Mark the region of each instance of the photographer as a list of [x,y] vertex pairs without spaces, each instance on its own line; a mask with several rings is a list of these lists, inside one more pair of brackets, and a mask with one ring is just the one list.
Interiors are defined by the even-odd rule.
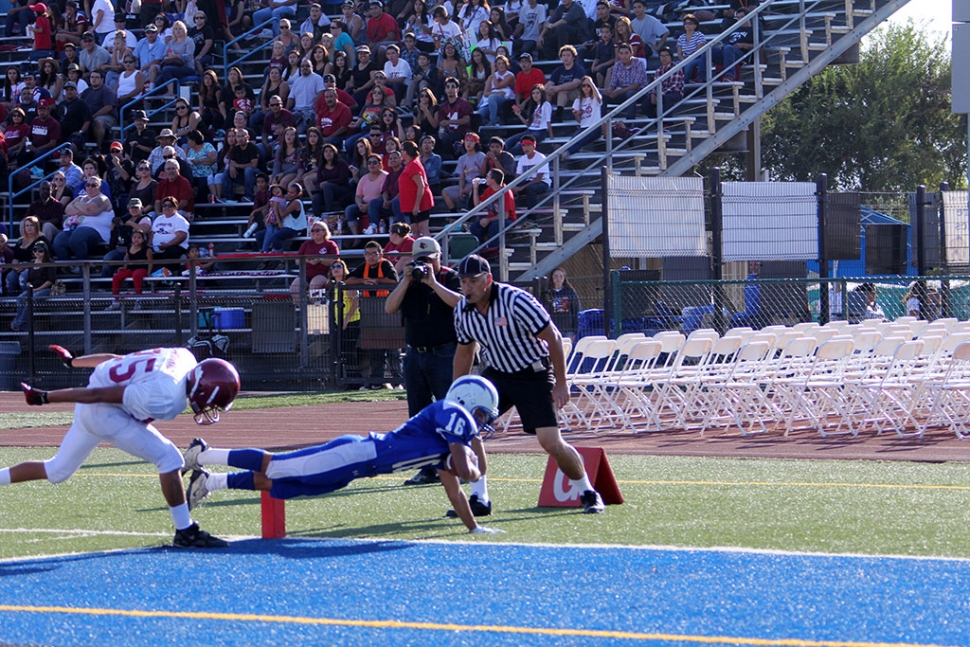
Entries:
[[[452,382],[453,359],[456,351],[456,336],[453,319],[453,310],[460,298],[460,282],[456,272],[441,265],[441,249],[435,238],[421,237],[414,242],[412,253],[414,260],[406,265],[397,286],[384,302],[387,314],[402,313],[407,349],[404,361],[404,378],[409,414],[414,415],[435,400],[443,400]],[[434,469],[421,471],[405,483],[411,485],[435,483],[438,479]]]

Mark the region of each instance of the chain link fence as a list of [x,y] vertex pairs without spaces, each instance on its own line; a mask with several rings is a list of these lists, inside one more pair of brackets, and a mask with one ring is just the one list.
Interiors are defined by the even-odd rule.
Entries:
[[649,335],[665,330],[677,330],[688,334],[700,328],[713,328],[722,332],[737,327],[763,328],[767,326],[840,320],[856,323],[864,319],[881,318],[891,320],[901,316],[911,316],[931,320],[942,317],[970,318],[970,276],[928,277],[909,277],[891,276],[827,279],[762,279],[707,281],[620,281],[620,273],[616,273],[614,311],[610,321],[613,330],[606,330],[603,309],[587,309],[578,314],[578,336],[643,332]]
[[403,325],[400,316],[383,313],[387,290],[359,289],[332,282],[324,289],[307,290],[306,265],[291,256],[286,258],[226,259],[178,272],[146,277],[142,292],[136,295],[127,282],[116,297],[110,290],[111,281],[83,265],[81,275],[66,274],[67,291],[63,296],[5,297],[0,300],[0,390],[18,390],[20,381],[31,381],[46,389],[85,385],[87,373],[67,370],[47,348],[52,344],[62,345],[76,354],[103,353],[123,354],[153,347],[188,347],[200,359],[213,356],[231,360],[243,375],[247,389],[316,391],[327,389],[395,386],[402,382]]

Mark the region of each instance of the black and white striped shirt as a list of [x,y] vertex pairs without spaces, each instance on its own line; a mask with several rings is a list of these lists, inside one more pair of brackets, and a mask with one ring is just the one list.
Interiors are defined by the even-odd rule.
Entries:
[[486,363],[489,367],[504,372],[512,373],[524,370],[549,355],[547,343],[535,336],[551,323],[550,316],[544,307],[527,291],[505,284],[493,283],[489,306],[484,315],[463,297],[453,312],[458,342],[462,344],[477,342],[481,345]]

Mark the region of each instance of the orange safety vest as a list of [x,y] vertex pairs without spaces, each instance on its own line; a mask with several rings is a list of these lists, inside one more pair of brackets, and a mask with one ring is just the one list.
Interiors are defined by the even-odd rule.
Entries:
[[[366,297],[374,296],[381,297],[387,297],[389,294],[389,290],[370,291],[361,291],[361,296]],[[377,276],[374,278],[384,278],[382,269],[383,259],[382,262],[378,263],[377,268]],[[365,278],[370,278],[370,265],[365,263],[363,273]]]

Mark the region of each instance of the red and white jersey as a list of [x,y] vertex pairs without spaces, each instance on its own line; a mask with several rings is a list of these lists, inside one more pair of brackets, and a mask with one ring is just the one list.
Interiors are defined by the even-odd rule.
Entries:
[[135,419],[143,422],[174,419],[185,410],[187,401],[186,381],[189,374],[197,365],[195,357],[189,350],[182,348],[158,348],[133,353],[101,363],[94,371],[89,381],[89,387],[126,386],[120,407]]

